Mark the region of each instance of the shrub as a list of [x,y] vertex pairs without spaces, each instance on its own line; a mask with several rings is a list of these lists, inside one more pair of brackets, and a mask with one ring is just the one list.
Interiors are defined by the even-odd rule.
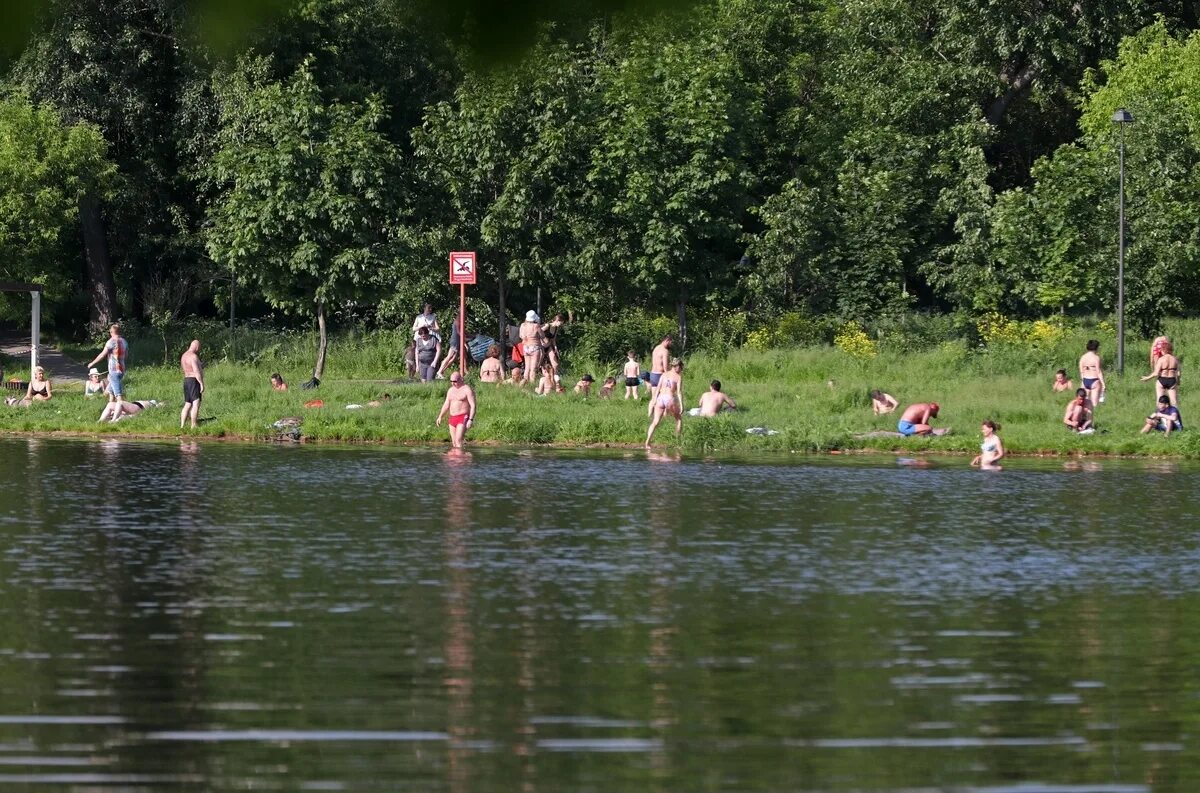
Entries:
[[877,356],[878,350],[876,344],[856,322],[849,322],[842,326],[834,337],[834,346],[840,351],[858,360],[869,360]]

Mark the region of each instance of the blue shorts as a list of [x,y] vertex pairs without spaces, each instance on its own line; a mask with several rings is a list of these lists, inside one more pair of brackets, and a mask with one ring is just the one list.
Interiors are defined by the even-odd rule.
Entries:
[[1082,378],[1082,384],[1085,389],[1091,390],[1096,383],[1098,382],[1098,378]]
[[916,432],[916,425],[908,421],[902,420],[898,422],[898,432],[905,436],[913,436]]
[[110,371],[108,375],[109,389],[110,394],[117,396],[123,396],[123,389],[122,385],[123,377],[123,373],[112,372]]
[[649,382],[652,387],[657,387],[659,383],[661,377],[663,373],[657,372],[651,372],[649,375]]

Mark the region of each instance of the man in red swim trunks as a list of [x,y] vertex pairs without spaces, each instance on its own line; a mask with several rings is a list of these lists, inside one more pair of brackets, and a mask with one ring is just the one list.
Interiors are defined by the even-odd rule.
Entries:
[[464,383],[461,373],[454,371],[450,377],[450,385],[445,400],[436,420],[436,425],[440,427],[443,416],[449,412],[448,424],[452,448],[461,450],[466,430],[473,425],[473,420],[476,410],[475,396],[471,387]]

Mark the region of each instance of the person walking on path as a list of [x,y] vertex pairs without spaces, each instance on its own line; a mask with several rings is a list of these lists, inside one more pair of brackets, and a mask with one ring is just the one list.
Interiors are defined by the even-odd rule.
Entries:
[[201,346],[199,340],[193,340],[186,351],[181,357],[180,362],[183,375],[183,396],[184,402],[180,419],[180,427],[182,430],[189,418],[191,428],[197,428],[198,415],[204,389],[202,364],[198,354]]
[[114,417],[110,420],[115,422],[122,413],[123,391],[123,379],[126,369],[126,359],[128,346],[126,340],[121,337],[119,324],[112,324],[110,328],[110,337],[101,351],[87,366],[92,367],[107,356],[108,361],[109,401],[116,403],[113,412]]
[[450,375],[450,385],[443,404],[435,423],[440,427],[443,417],[448,413],[448,423],[451,443],[453,449],[462,449],[466,430],[472,426],[476,408],[475,395],[470,386],[465,384],[461,372],[455,371]]
[[1102,368],[1102,361],[1097,352],[1100,344],[1098,340],[1092,339],[1087,342],[1086,351],[1079,360],[1079,371],[1083,387],[1089,392],[1089,399],[1093,406],[1103,401],[1103,393],[1106,389]]

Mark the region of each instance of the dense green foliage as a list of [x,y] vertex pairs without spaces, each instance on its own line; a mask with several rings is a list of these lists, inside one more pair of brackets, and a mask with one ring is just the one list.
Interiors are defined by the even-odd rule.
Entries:
[[26,127],[1,156],[36,165],[8,182],[14,196],[36,183],[40,199],[4,203],[6,236],[0,278],[32,278],[55,284],[47,311],[65,328],[123,317],[162,325],[186,314],[213,315],[226,309],[231,278],[241,315],[309,317],[316,308],[337,321],[387,327],[405,323],[424,299],[447,307],[446,253],[460,248],[479,251],[481,280],[471,294],[490,307],[475,320],[541,303],[595,322],[635,310],[674,316],[684,334],[695,315],[749,311],[739,334],[760,348],[810,334],[804,323],[896,321],[912,310],[1025,318],[1110,312],[1115,300],[1117,131],[1109,118],[1122,105],[1138,120],[1127,129],[1129,311],[1134,329],[1147,333],[1200,297],[1197,82],[1200,60],[1191,7],[1144,0],[994,4],[825,0],[703,0],[654,4],[633,14],[609,2],[565,3],[549,11],[518,3],[503,21],[482,4],[344,0],[248,3],[240,35],[201,35],[232,20],[220,2],[52,0],[6,71],[11,96],[0,123]]

